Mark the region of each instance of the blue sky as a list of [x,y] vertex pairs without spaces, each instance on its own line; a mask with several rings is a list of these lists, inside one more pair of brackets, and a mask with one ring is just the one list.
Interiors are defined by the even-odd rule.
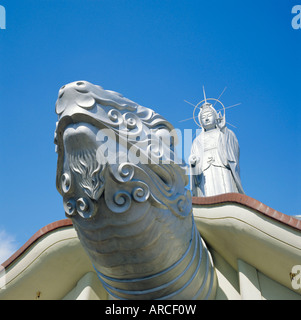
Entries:
[[203,1],[183,0],[31,0],[24,1],[9,0],[0,0],[0,4],[6,8],[6,30],[0,30],[0,86],[1,124],[0,148],[1,182],[0,190],[1,202],[0,239],[3,244],[7,238],[9,250],[14,250],[22,245],[38,230],[49,223],[65,218],[61,197],[55,187],[56,164],[57,156],[54,150],[53,137],[57,118],[54,109],[58,91],[62,85],[78,80],[86,80],[111,90],[118,91],[128,98],[163,115],[178,129],[198,129],[193,121],[179,122],[192,116],[193,107],[183,100],[196,104],[203,99],[202,86],[206,88],[207,97],[217,98],[226,86],[227,88],[221,99],[225,106],[241,103],[239,107],[227,110],[227,120],[238,128],[230,127],[235,133],[239,141],[241,152],[241,178],[246,194],[281,212],[291,215],[300,214],[300,124],[301,84],[300,77],[301,29],[295,31],[291,26],[293,6],[301,3],[287,0],[257,0],[249,2],[230,0]]

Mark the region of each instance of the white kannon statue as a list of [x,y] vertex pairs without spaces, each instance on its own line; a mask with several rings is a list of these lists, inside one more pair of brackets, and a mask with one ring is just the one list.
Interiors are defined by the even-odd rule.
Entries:
[[193,143],[189,159],[191,178],[191,188],[193,196],[200,197],[212,196],[225,193],[244,193],[241,183],[240,177],[239,160],[239,145],[235,134],[225,126],[225,116],[218,115],[212,105],[205,100],[205,103],[201,106],[198,119],[202,129],[201,133],[196,137]]

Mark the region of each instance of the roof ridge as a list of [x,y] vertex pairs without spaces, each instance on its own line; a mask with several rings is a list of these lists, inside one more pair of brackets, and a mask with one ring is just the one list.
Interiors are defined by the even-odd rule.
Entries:
[[287,225],[301,232],[301,220],[297,219],[292,216],[288,215],[274,209],[255,199],[244,194],[236,193],[227,193],[223,194],[209,197],[192,197],[192,204],[195,205],[203,205],[201,206],[215,205],[223,203],[236,203],[245,206],[254,210],[279,222]]

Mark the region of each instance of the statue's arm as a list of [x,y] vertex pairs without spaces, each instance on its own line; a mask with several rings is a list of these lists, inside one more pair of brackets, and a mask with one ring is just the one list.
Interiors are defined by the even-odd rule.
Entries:
[[193,144],[192,145],[191,152],[188,160],[190,168],[196,168],[200,162],[200,150],[197,149],[200,149],[200,146],[198,146],[197,140],[194,140]]
[[202,196],[202,193],[200,188],[201,180],[201,175],[202,171],[201,164],[202,148],[200,144],[198,142],[196,137],[192,145],[191,152],[191,153],[188,160],[190,169],[190,186],[192,193],[193,196]]
[[224,150],[228,163],[230,162],[235,163],[238,165],[239,165],[240,150],[239,146],[238,141],[234,132],[229,129],[226,129],[224,132],[224,137],[223,141],[222,146]]
[[241,182],[240,175],[240,166],[239,164],[240,150],[237,138],[233,131],[229,130],[228,128],[225,132],[224,141],[223,145],[226,155],[227,161],[236,183],[238,189],[240,193],[244,193]]

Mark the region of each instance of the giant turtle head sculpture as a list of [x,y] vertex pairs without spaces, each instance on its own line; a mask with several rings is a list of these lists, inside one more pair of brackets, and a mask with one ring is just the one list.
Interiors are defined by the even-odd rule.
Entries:
[[88,254],[103,285],[111,296],[118,299],[188,299],[211,298],[215,296],[216,278],[210,255],[195,226],[192,213],[191,194],[187,187],[188,181],[183,164],[179,161],[174,150],[177,137],[173,126],[161,116],[150,109],[143,107],[113,91],[109,91],[85,81],[78,81],[65,85],[60,89],[56,107],[58,118],[55,137],[58,155],[56,187],[62,196],[66,215],[71,218],[83,246]]

